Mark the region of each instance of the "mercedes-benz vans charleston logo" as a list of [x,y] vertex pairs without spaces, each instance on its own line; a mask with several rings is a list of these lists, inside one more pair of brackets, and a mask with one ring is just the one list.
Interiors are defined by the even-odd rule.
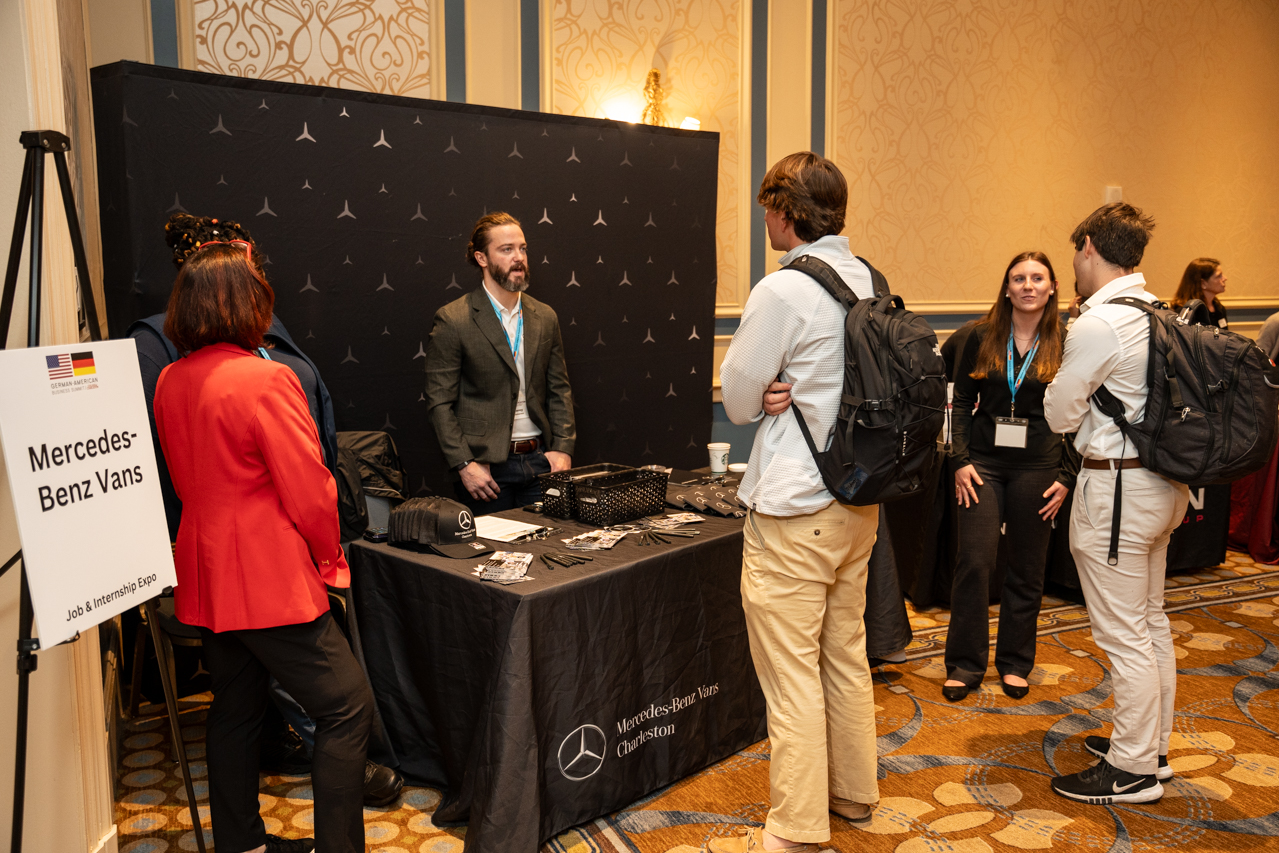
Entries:
[[465,531],[471,529],[473,522],[471,512],[464,510],[458,514],[458,523],[460,528]]
[[558,761],[560,770],[563,776],[572,781],[582,781],[595,774],[602,765],[607,748],[607,739],[601,728],[588,724],[579,727],[565,738],[558,751]]

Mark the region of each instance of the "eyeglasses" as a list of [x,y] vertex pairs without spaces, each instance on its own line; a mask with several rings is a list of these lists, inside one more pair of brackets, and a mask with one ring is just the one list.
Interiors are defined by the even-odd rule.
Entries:
[[211,245],[229,245],[243,250],[246,256],[246,260],[252,262],[252,246],[249,242],[242,240],[233,240],[229,241],[207,241],[200,244],[196,249],[197,252]]

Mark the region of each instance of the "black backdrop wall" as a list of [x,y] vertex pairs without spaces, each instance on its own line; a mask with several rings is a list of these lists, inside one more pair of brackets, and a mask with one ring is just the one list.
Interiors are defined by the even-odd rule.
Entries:
[[435,310],[479,285],[479,273],[465,262],[465,245],[474,221],[488,211],[504,209],[521,219],[530,248],[531,294],[553,306],[560,318],[579,423],[575,465],[604,460],[632,464],[701,465],[710,436],[718,135],[205,74],[119,62],[92,70],[108,316],[112,336],[121,336],[132,321],[164,310],[175,273],[162,228],[172,211],[240,220],[268,257],[278,316],[318,367],[334,398],[338,429],[387,430],[398,444],[413,490],[451,490],[424,402],[424,346]]

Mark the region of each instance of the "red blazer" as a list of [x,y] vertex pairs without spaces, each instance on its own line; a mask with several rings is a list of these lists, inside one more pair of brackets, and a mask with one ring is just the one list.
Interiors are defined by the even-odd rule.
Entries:
[[175,590],[176,615],[181,621],[220,632],[310,622],[329,610],[325,586],[348,587],[349,570],[341,549],[335,481],[324,463],[319,438],[298,379],[286,366],[260,358],[233,344],[208,345],[166,367],[159,377],[154,403],[158,435],[183,512],[175,553],[178,584]]

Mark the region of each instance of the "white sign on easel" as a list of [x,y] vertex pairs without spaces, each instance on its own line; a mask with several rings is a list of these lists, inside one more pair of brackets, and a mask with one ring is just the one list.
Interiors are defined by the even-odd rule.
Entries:
[[134,341],[124,340],[0,351],[0,432],[41,648],[48,648],[151,598],[176,582],[149,422]]

